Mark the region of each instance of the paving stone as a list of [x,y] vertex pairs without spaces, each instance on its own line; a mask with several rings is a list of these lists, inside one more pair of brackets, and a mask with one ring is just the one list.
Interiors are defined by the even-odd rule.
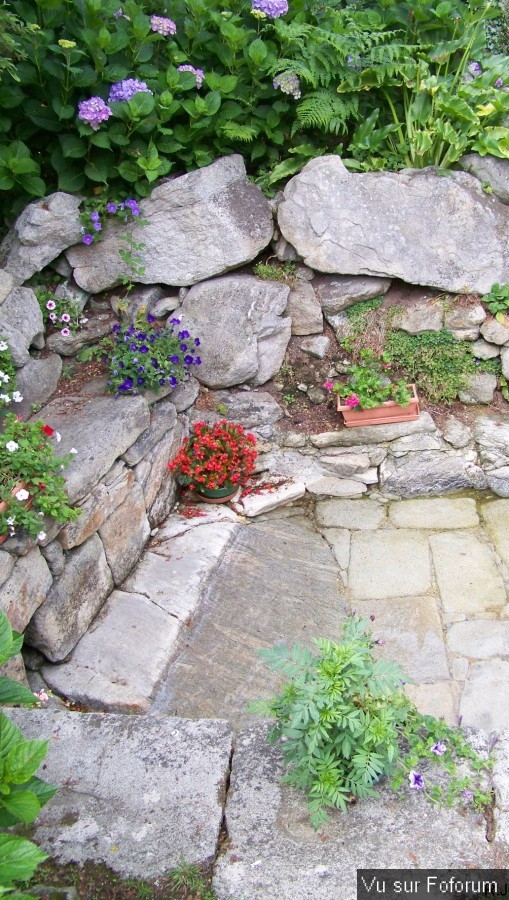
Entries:
[[232,541],[211,577],[200,608],[200,617],[186,638],[185,644],[169,668],[153,707],[155,711],[197,718],[218,716],[229,720],[236,729],[253,716],[247,710],[248,702],[258,697],[271,697],[280,682],[280,677],[264,666],[257,655],[257,650],[279,641],[291,646],[296,642],[310,645],[317,636],[340,640],[341,624],[347,616],[347,606],[331,550],[306,517],[301,516],[258,520],[237,529]]
[[488,546],[480,542],[474,535],[456,532],[431,535],[430,543],[438,586],[447,622],[460,621],[470,616],[480,618],[486,613],[499,613],[506,602],[506,594],[502,578],[497,568],[494,557]]
[[481,504],[481,514],[498,553],[506,565],[509,566],[509,500],[501,499]]
[[463,691],[460,704],[460,713],[463,725],[480,728],[488,732],[509,729],[509,706],[507,702],[507,686],[509,682],[509,661],[496,658],[490,660],[471,664],[468,675]]
[[286,504],[302,498],[305,494],[306,488],[303,483],[287,483],[275,489],[258,494],[251,494],[244,497],[238,505],[243,514],[249,517],[254,517],[272,510]]
[[431,570],[427,537],[420,532],[405,530],[361,531],[352,533],[351,554],[349,572],[349,586],[354,600],[389,599],[396,597],[419,597],[431,588]]
[[336,478],[332,476],[324,476],[311,480],[306,483],[306,490],[310,493],[317,495],[328,495],[334,497],[353,497],[361,495],[367,491],[366,485],[363,482],[352,479],[340,478]]
[[386,510],[378,503],[367,498],[361,501],[353,500],[326,500],[317,502],[315,509],[316,521],[319,527],[343,527],[351,529],[374,529],[386,522]]
[[407,435],[423,432],[436,432],[436,427],[431,415],[422,412],[418,420],[384,425],[366,426],[357,426],[350,428],[345,428],[338,431],[322,433],[310,436],[310,440],[313,445],[319,448],[335,446],[350,446],[362,444],[377,444],[398,439]]
[[330,900],[353,900],[356,895],[357,868],[462,868],[466,864],[483,868],[494,866],[495,848],[485,840],[485,822],[471,811],[460,817],[456,811],[428,803],[422,795],[405,787],[405,801],[398,800],[385,783],[380,783],[380,797],[362,801],[348,808],[348,812],[332,811],[329,823],[315,832],[309,822],[306,799],[304,793],[279,783],[283,772],[279,748],[267,746],[267,726],[260,725],[244,730],[238,737],[233,758],[231,784],[226,807],[226,823],[230,839],[224,853],[217,858],[213,884],[218,900]]
[[157,536],[150,544],[150,549],[144,554],[133,573],[123,583],[123,590],[143,595],[183,623],[188,622],[198,606],[212,569],[216,566],[238,526],[232,523],[221,522],[192,529],[169,541],[160,541]]
[[323,536],[331,547],[335,557],[341,569],[347,569],[349,564],[350,554],[350,533],[348,529],[334,528],[329,528],[322,531]]
[[458,720],[461,686],[453,680],[434,683],[409,684],[405,686],[405,692],[422,714],[435,716],[437,718],[442,718],[451,726],[457,726]]
[[31,826],[31,838],[62,865],[70,862],[104,864],[125,878],[147,878],[156,877],[179,865],[184,857],[188,864],[206,864],[214,859],[221,825],[232,738],[229,724],[223,721],[185,721],[173,718],[159,719],[148,717],[75,713],[45,710],[9,710],[8,714],[28,738],[49,738],[49,748],[42,777],[60,788]]
[[389,517],[392,523],[398,527],[407,528],[438,529],[442,530],[475,527],[479,525],[479,518],[477,514],[475,500],[470,498],[449,499],[445,498],[428,498],[403,500],[397,503],[391,503],[389,510]]
[[450,679],[450,674],[440,618],[434,597],[414,597],[385,600],[368,600],[370,614],[375,616],[371,630],[375,638],[383,640],[383,645],[377,651],[377,656],[387,660],[393,660],[399,663],[408,677],[417,682],[434,682]]
[[469,657],[475,660],[488,659],[492,657],[505,657],[509,659],[509,621],[496,619],[484,620],[474,619],[476,620],[455,623],[450,626],[447,635],[447,644],[450,651],[465,657]]
[[181,624],[176,618],[142,595],[114,590],[102,608],[100,614],[72,652],[70,660],[58,666],[44,666],[42,672],[47,684],[57,693],[90,709],[104,709],[110,712],[145,712],[175,650]]

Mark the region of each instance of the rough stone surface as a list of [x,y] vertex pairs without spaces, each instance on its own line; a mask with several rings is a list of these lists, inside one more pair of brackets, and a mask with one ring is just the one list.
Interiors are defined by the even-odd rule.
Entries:
[[43,665],[42,673],[48,685],[59,694],[90,709],[127,713],[146,712],[176,647],[181,625],[177,619],[148,598],[137,593],[115,590],[110,595],[92,624],[74,649],[68,661],[57,666]]
[[459,420],[452,416],[448,416],[442,430],[443,439],[456,449],[460,449],[467,446],[472,439],[472,433],[470,429]]
[[[268,392],[257,390],[239,393],[224,391],[219,391],[214,395],[215,411],[209,412],[195,409],[190,416],[191,422],[202,420],[210,424],[222,418],[241,424],[247,429],[258,429],[262,426],[271,426],[283,418],[283,412],[275,399]],[[221,414],[217,408],[218,404],[221,410]]]
[[105,521],[99,530],[99,535],[102,540],[107,561],[116,586],[121,584],[133,567],[141,554],[150,534],[150,525],[146,513],[143,491],[139,483],[135,481],[123,503],[117,507]]
[[400,528],[408,528],[445,530],[463,528],[472,528],[479,525],[479,518],[477,513],[475,500],[470,498],[432,498],[428,499],[403,500],[399,503],[392,503],[389,512],[390,522]]
[[67,336],[62,335],[60,331],[55,332],[48,337],[47,341],[47,345],[49,349],[63,356],[74,356],[84,347],[96,343],[106,336],[111,334],[112,326],[119,321],[116,316],[110,311],[105,311],[88,320],[75,334],[71,334]]
[[449,172],[447,178],[438,177],[433,169],[407,170],[397,173],[380,172],[349,174],[338,156],[323,156],[310,161],[285,187],[285,200],[278,206],[278,225],[283,235],[296,249],[307,265],[321,272],[396,277],[413,284],[432,285],[437,288],[460,293],[466,291],[486,293],[494,282],[506,283],[509,279],[505,248],[509,211],[498,199],[485,195],[478,180],[463,172]]
[[[397,799],[384,782],[380,787],[380,796],[353,805],[347,813],[333,812],[327,825],[315,832],[309,822],[305,793],[280,784],[283,771],[279,748],[267,745],[267,725],[256,725],[242,731],[237,740],[226,812],[226,820],[230,841],[225,853],[217,859],[213,884],[218,900],[259,900],[267,898],[282,900],[352,900],[356,895],[358,869],[365,868],[463,868],[467,859],[470,865],[485,869],[495,865],[496,851],[485,839],[485,823],[472,813],[462,817],[455,811],[424,802],[420,795],[406,787],[404,803]],[[409,858],[409,838],[411,834],[411,854]]]
[[59,531],[58,540],[65,551],[81,544],[100,528],[103,523],[126,498],[134,480],[134,473],[130,471],[121,463],[115,463],[111,470],[104,477],[84,500],[79,504],[80,516],[74,521],[67,524]]
[[158,403],[155,408],[151,409],[150,420],[150,424],[146,431],[142,433],[123,455],[124,461],[130,466],[136,465],[149,451],[153,449],[165,434],[175,428],[177,421],[177,411],[173,401],[165,398]]
[[291,289],[288,299],[287,314],[292,318],[291,334],[298,335],[321,334],[323,330],[323,317],[320,303],[310,282],[300,281]]
[[480,304],[476,304],[471,306],[453,305],[450,308],[446,305],[444,312],[444,328],[450,331],[462,331],[469,332],[473,329],[474,333],[479,331],[479,326],[486,320],[487,316],[486,309]]
[[410,453],[398,459],[389,458],[380,465],[380,482],[384,491],[402,497],[408,497],[434,495],[470,488],[483,489],[486,485],[486,480],[482,470],[478,467],[467,463],[464,458],[433,451]]
[[485,339],[487,341],[494,344],[501,345],[509,343],[509,326],[502,323],[493,317],[491,317],[480,327],[480,332]]
[[381,526],[386,520],[386,510],[374,501],[369,499],[363,499],[362,501],[348,500],[327,500],[317,502],[315,515],[318,526],[322,528],[346,528],[354,530],[372,530]]
[[503,500],[497,500],[493,502],[483,503],[481,507],[481,514],[497,550],[505,565],[509,567],[509,501]]
[[374,298],[387,292],[391,283],[390,279],[360,276],[352,277],[345,275],[336,275],[334,276],[316,276],[313,281],[313,288],[320,301],[323,312],[328,315],[334,315],[339,312],[358,302]]
[[475,620],[453,623],[448,630],[447,641],[449,650],[461,656],[469,657],[474,660],[488,659],[494,657],[509,658],[509,621],[496,620]]
[[279,372],[291,333],[291,320],[281,318],[287,304],[289,287],[281,283],[261,280],[249,275],[231,275],[194,285],[188,292],[178,313],[182,326],[194,336],[208,336],[200,348],[201,363],[198,376],[200,382],[212,388],[225,388],[247,381],[260,385]]
[[395,440],[408,435],[420,433],[436,433],[436,427],[429,413],[423,412],[417,420],[384,425],[364,426],[357,426],[332,432],[326,432],[309,437],[312,445],[319,448],[339,446],[373,445]]
[[306,489],[304,483],[287,483],[275,489],[245,496],[239,505],[246,516],[251,517],[257,516],[275,509],[281,506],[299,499],[303,497]]
[[509,423],[502,418],[494,418],[480,415],[475,421],[474,430],[474,438],[477,445],[482,466],[488,471],[509,465]]
[[16,372],[16,387],[24,399],[15,407],[16,413],[23,418],[29,418],[32,413],[33,405],[45,404],[55,391],[62,371],[62,360],[57,354],[53,353],[40,359],[30,358],[28,362]]
[[488,732],[509,729],[509,709],[506,701],[509,672],[509,660],[493,658],[489,660],[475,663],[469,667],[468,676],[460,703],[460,713],[463,725],[479,727]]
[[340,476],[350,476],[365,471],[369,468],[370,462],[369,455],[365,453],[364,454],[340,451],[333,454],[322,454],[320,457],[320,463],[328,469],[334,474]]
[[[352,535],[349,577],[349,586],[355,601],[360,600],[392,599],[396,597],[411,596],[423,596],[431,587],[431,570],[427,537],[423,533],[406,529],[402,531],[358,531]],[[387,560],[393,560],[393,565],[387,566]]]
[[142,486],[149,520],[152,527],[159,525],[169,514],[175,502],[177,487],[175,479],[168,470],[168,461],[175,456],[182,442],[185,430],[182,422],[178,421],[174,429],[166,434],[135,468],[135,476]]
[[444,719],[449,726],[457,726],[459,719],[460,685],[454,682],[444,682],[412,684],[406,685],[405,692],[422,714]]
[[191,722],[173,718],[162,719],[46,711],[10,710],[9,715],[28,738],[49,738],[49,750],[44,766],[43,777],[60,788],[33,825],[33,840],[60,863],[102,863],[124,877],[145,878],[155,877],[179,866],[183,858],[190,864],[208,863],[214,859],[220,830],[232,739],[230,727],[223,721]]
[[473,405],[481,403],[490,404],[493,400],[493,396],[497,386],[497,378],[494,374],[480,372],[466,378],[466,387],[460,391],[458,395],[460,402]]
[[323,359],[327,353],[330,345],[330,339],[324,335],[308,338],[302,341],[300,348],[303,352],[312,357],[318,359]]
[[45,601],[32,618],[26,632],[26,643],[41,650],[51,662],[59,662],[65,658],[85,633],[107,597],[113,589],[113,579],[106,560],[102,543],[98,535],[93,535],[84,544],[68,553],[66,566],[60,578],[54,581]]
[[23,283],[57,257],[60,253],[78,240],[80,231],[79,214],[80,197],[62,192],[57,192],[26,206],[13,227],[0,246],[0,264],[10,273],[17,284]]
[[[5,564],[1,567],[5,573],[10,567],[10,572],[2,586],[0,601],[0,607],[7,615],[13,629],[20,633],[24,632],[34,613],[44,601],[51,586],[52,578],[46,562],[38,548],[33,548],[24,556],[16,560],[12,566]],[[7,554],[2,553],[2,557]]]
[[462,156],[458,162],[459,166],[476,177],[481,183],[488,184],[495,195],[504,203],[509,203],[509,172],[506,164],[506,160],[488,154],[485,156],[473,153]]
[[406,599],[393,597],[383,600],[369,600],[370,615],[374,615],[372,631],[374,637],[384,642],[377,650],[377,656],[387,660],[393,660],[401,665],[405,674],[414,681],[432,683],[442,680],[448,680],[450,676],[440,618],[434,597],[414,597],[410,605]]
[[[247,180],[242,156],[232,155],[217,160],[211,165],[169,181],[154,188],[150,197],[140,203],[143,219],[148,221],[146,227],[133,227],[133,240],[144,244],[142,255],[144,274],[133,279],[146,284],[190,285],[240,266],[254,259],[270,242],[273,232],[273,222],[270,206],[259,188]],[[102,242],[94,247],[93,257],[86,246],[78,245],[67,251],[67,257],[74,269],[74,277],[79,286],[94,294],[120,283],[123,274],[132,274],[119,258],[120,237],[123,232],[122,225],[110,223],[105,231]]]
[[117,458],[131,446],[139,435],[149,427],[149,407],[142,397],[119,397],[114,400],[110,397],[77,397],[52,400],[38,415],[61,433],[62,439],[56,448],[57,455],[64,455],[73,448],[77,449],[79,460],[71,462],[64,472],[67,492],[71,503],[85,497],[111,467]]
[[404,310],[397,317],[397,327],[402,330],[411,334],[418,334],[424,331],[430,331],[437,332],[442,328],[444,312],[443,304],[435,299],[429,301],[410,298],[406,304]]
[[472,343],[472,352],[475,358],[478,359],[485,360],[495,358],[500,354],[500,346],[492,343],[490,343],[482,338],[480,338]]
[[479,618],[487,613],[496,614],[500,612],[506,603],[506,594],[502,578],[496,566],[495,561],[488,547],[480,542],[474,535],[457,532],[432,535],[430,539],[434,566],[440,594],[447,622],[459,621],[469,616]]
[[11,573],[14,567],[15,563],[15,558],[8,553],[0,549],[0,586],[5,582]]
[[0,339],[7,341],[15,367],[21,367],[28,363],[30,358],[29,349],[37,337],[43,333],[44,327],[42,313],[35,295],[31,288],[19,287],[11,291],[0,307]]
[[306,491],[316,495],[336,497],[352,497],[359,496],[366,492],[367,488],[362,482],[351,479],[324,476],[306,481]]
[[12,276],[2,268],[0,268],[0,303],[1,305],[14,287],[14,281]]

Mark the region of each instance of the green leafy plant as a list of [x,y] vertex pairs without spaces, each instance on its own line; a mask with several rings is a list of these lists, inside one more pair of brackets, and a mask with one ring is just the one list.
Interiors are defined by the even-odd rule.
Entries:
[[293,281],[295,276],[295,263],[291,262],[287,262],[282,264],[272,264],[268,262],[259,262],[253,266],[253,271],[256,276],[264,280],[272,280],[284,282]]
[[[0,826],[4,829],[19,823],[27,825],[34,821],[42,808],[54,794],[56,789],[34,775],[47,754],[48,741],[38,740],[26,740],[18,727],[2,712],[0,718]],[[17,893],[16,883],[30,879],[38,865],[47,857],[34,843],[16,835],[5,833],[0,835],[0,896],[13,895],[30,900],[30,895]],[[29,689],[7,677],[0,675],[0,701],[2,705],[19,704],[32,707],[38,703],[38,699]],[[4,612],[0,610],[0,666],[19,653],[23,642],[22,636],[13,631]]]
[[0,340],[0,422],[1,420],[2,410],[12,403],[21,402],[23,398],[19,392],[14,389],[15,385],[16,369],[13,362],[10,349],[6,341]]
[[32,538],[43,541],[45,536],[43,516],[47,516],[61,523],[74,520],[81,512],[69,505],[61,469],[70,462],[76,452],[74,448],[66,457],[55,456],[53,441],[60,438],[59,433],[41,420],[30,422],[18,420],[15,414],[9,412],[5,417],[0,435],[0,536],[10,536],[22,531]]
[[509,284],[504,284],[494,283],[491,288],[488,294],[483,295],[481,301],[495,318],[502,323],[507,322],[507,315],[509,312]]
[[175,326],[180,325],[180,320],[173,317],[165,327],[159,326],[154,316],[148,314],[144,323],[113,326],[114,339],[109,360],[109,374],[108,389],[116,395],[137,394],[150,389],[157,391],[162,387],[168,385],[174,387],[187,378],[190,365],[201,365],[201,357],[193,355],[201,344],[199,338],[192,338],[187,330],[183,329],[175,333]]
[[187,863],[183,858],[178,867],[169,874],[169,881],[172,887],[176,890],[185,890],[187,893],[192,891],[194,896],[198,896],[203,900],[214,900],[215,894],[213,890],[209,888],[198,866]]
[[402,406],[407,406],[412,398],[412,392],[404,380],[391,381],[387,373],[393,363],[387,353],[378,354],[369,348],[360,351],[360,364],[347,366],[349,378],[346,383],[325,381],[324,388],[338,395],[344,400],[344,404],[352,408],[366,409],[381,406],[386,400],[392,400]]
[[465,385],[467,376],[475,373],[476,367],[470,342],[456,340],[448,330],[442,329],[437,332],[423,332],[414,336],[402,331],[393,331],[388,335],[385,345],[385,349],[395,365],[404,372],[405,376],[412,382],[418,383],[419,389],[431,402],[452,402]]
[[[321,638],[315,639],[316,653],[297,644],[291,649],[279,644],[258,653],[267,666],[286,679],[279,693],[269,700],[259,700],[250,705],[250,711],[276,719],[268,737],[271,743],[282,739],[281,750],[287,770],[283,781],[306,792],[311,822],[316,829],[327,820],[327,808],[345,810],[352,799],[377,796],[375,785],[386,776],[392,777],[391,787],[398,791],[406,781],[411,789],[424,792],[432,801],[458,804],[481,803],[490,794],[485,785],[490,762],[477,755],[460,732],[433,718],[419,714],[402,689],[407,679],[397,663],[375,659],[373,640],[365,620],[352,616],[344,624],[341,644]],[[435,762],[442,762],[451,785],[446,790],[426,771]],[[470,775],[457,776],[458,761],[469,763]]]
[[244,484],[248,478],[254,471],[257,452],[255,448],[256,440],[253,434],[244,431],[242,425],[224,420],[220,420],[211,425],[201,421],[194,424],[191,436],[185,439],[177,455],[168,465],[170,472],[174,473],[180,483],[191,488],[213,490],[229,487],[234,488]]

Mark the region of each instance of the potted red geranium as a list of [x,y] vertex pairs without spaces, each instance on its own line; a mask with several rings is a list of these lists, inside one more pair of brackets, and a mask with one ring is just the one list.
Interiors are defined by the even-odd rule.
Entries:
[[190,437],[186,438],[178,454],[168,465],[169,470],[174,473],[180,483],[193,489],[205,499],[214,502],[225,502],[233,497],[239,488],[254,471],[257,452],[255,448],[256,438],[239,424],[221,420],[209,425],[202,421],[195,423]]

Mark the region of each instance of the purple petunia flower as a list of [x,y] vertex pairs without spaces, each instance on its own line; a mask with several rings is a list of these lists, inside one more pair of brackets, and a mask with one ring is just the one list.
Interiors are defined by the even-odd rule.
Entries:
[[170,324],[180,324],[180,319],[176,318],[172,318],[171,320],[170,318]]
[[89,245],[93,243],[94,242],[94,238],[92,234],[86,234],[83,236],[82,241],[84,244]]
[[66,337],[70,335],[70,330],[66,327],[65,327],[61,329],[60,333],[61,335]]
[[200,365],[201,363],[202,362],[200,357],[198,355],[196,358],[195,356],[194,364],[196,365]]
[[99,212],[95,211],[92,211],[90,214],[90,218],[92,222],[96,222],[100,220],[100,216]]
[[141,386],[144,384],[144,378],[140,376],[137,379],[137,383],[140,387]]
[[111,110],[101,97],[93,97],[88,100],[78,103],[78,118],[82,121],[89,125],[95,130],[100,127],[101,123],[107,120],[111,115]]
[[97,232],[102,230],[102,224],[99,222],[94,222],[94,224],[93,226],[95,231],[97,231]]
[[118,205],[114,202],[108,202],[106,206],[106,211],[110,214],[114,214],[116,213],[118,209]]
[[191,65],[185,64],[177,67],[177,71],[183,72],[188,71],[195,75],[196,81],[196,87],[197,89],[201,88],[205,76],[203,70],[197,69]]
[[186,365],[190,365],[193,364],[194,359],[193,356],[189,355],[187,355],[184,357],[184,361]]
[[112,326],[112,330],[115,332],[117,332],[120,330],[121,326],[119,324],[115,324]]
[[264,13],[269,18],[274,19],[286,14],[288,11],[288,4],[287,0],[252,0],[252,11]]
[[109,93],[108,102],[126,102],[132,98],[135,94],[140,92],[153,93],[144,82],[136,79],[126,79],[112,85]]
[[170,385],[174,386],[178,383],[177,379],[173,376],[168,379]]
[[156,321],[156,317],[150,314],[148,314],[147,317],[147,322],[150,324],[152,324]]
[[124,202],[123,207],[128,208],[133,216],[139,216],[141,212],[140,208],[136,200],[132,199],[126,199]]
[[409,774],[410,787],[415,790],[422,790],[424,787],[424,780],[423,775],[419,773],[411,770]]
[[199,338],[195,338],[194,340],[194,344],[196,347],[200,346],[201,343]]
[[175,34],[177,29],[175,23],[170,19],[162,16],[152,15],[150,19],[150,26],[152,31],[164,36],[167,36]]
[[170,362],[176,364],[180,361],[180,357],[177,355],[172,355],[170,358]]
[[181,341],[190,337],[190,333],[186,330],[182,330],[184,331],[179,332],[178,336]]
[[145,345],[141,345],[139,349],[141,353],[148,353],[149,348]]
[[447,749],[445,742],[437,741],[429,750],[436,755],[441,756],[445,754]]

